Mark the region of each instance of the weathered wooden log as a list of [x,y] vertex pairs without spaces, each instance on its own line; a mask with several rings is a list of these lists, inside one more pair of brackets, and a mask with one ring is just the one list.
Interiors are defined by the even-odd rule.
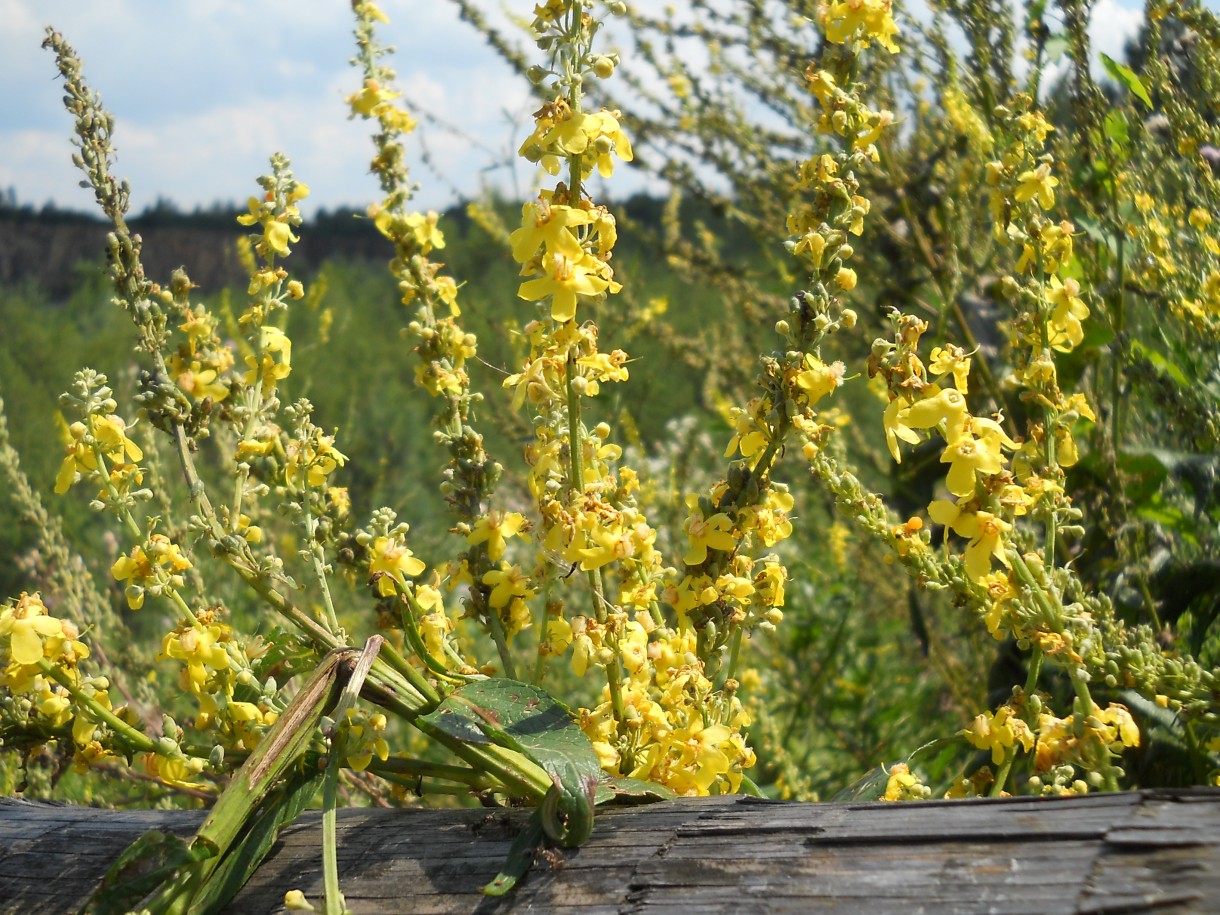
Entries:
[[[352,809],[339,813],[340,871],[345,896],[354,913],[560,912],[625,913],[793,912],[910,913],[1084,913],[1220,911],[1220,789],[1102,794],[1076,798],[845,804],[776,803],[736,797],[676,801],[600,814],[592,838],[580,849],[546,854],[509,898],[493,901],[478,892],[498,872],[525,812]],[[0,800],[0,909],[18,914],[71,912],[84,901],[120,850],[151,827],[189,834],[202,818],[193,812],[114,811]],[[321,895],[319,814],[308,814],[283,834],[273,854],[231,905],[234,912],[280,912],[285,891],[297,888],[316,901]]]

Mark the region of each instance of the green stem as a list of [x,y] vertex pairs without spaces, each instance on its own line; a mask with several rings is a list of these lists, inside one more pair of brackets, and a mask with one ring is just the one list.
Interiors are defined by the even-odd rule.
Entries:
[[492,638],[504,669],[504,675],[510,679],[517,679],[515,667],[508,644],[506,633],[499,615],[499,610],[488,603],[486,611],[490,634]]
[[157,744],[152,738],[132,726],[104,707],[94,698],[81,689],[63,669],[52,664],[46,658],[38,660],[39,667],[43,674],[50,677],[66,689],[78,706],[87,710],[88,716],[107,725],[134,751],[157,752]]
[[326,620],[332,632],[341,635],[343,631],[339,623],[327,577],[325,557],[321,545],[316,538],[317,525],[310,507],[310,494],[307,488],[302,495],[302,504],[305,515],[305,529],[310,541],[310,553],[312,570],[321,590]]
[[388,775],[409,776],[417,778],[443,779],[465,785],[468,790],[484,790],[494,787],[494,782],[483,772],[469,767],[436,763],[415,759],[392,756],[383,761],[373,758],[367,770],[383,777]]
[[[1026,697],[1032,694],[1036,688],[1044,657],[1043,651],[1036,646],[1032,649],[1024,692]],[[1015,746],[1007,757],[996,776],[996,780],[989,793],[991,797],[1001,797],[1017,753]]]
[[347,915],[348,911],[339,885],[337,853],[337,810],[339,774],[345,757],[349,732],[348,713],[355,703],[376,657],[384,643],[382,636],[373,636],[368,640],[343,688],[333,714],[333,728],[323,789],[323,868],[326,915]]
[[[264,367],[260,350],[255,346],[253,348],[257,362],[257,374],[252,385],[248,386],[249,400],[246,405],[248,412],[238,443],[250,439],[262,408],[262,388]],[[229,533],[234,534],[238,532],[243,499],[250,472],[249,464],[242,460],[238,465],[234,491],[231,503],[229,523]]]

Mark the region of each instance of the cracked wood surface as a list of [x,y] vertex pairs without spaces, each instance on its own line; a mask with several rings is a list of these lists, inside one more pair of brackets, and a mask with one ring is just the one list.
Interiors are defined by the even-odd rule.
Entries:
[[[1101,794],[1078,798],[833,804],[777,803],[738,797],[681,800],[599,814],[591,841],[578,850],[547,853],[510,897],[492,901],[477,891],[499,871],[524,811],[350,809],[339,812],[340,877],[353,913],[587,912],[592,913],[844,912],[895,913],[1087,913],[1220,911],[1220,789]],[[203,813],[174,811],[113,811],[0,800],[0,912],[59,913],[78,909],[119,851],[149,828],[169,829],[188,836]],[[296,887],[321,906],[320,815],[310,812],[283,833],[271,856],[230,907],[233,912],[282,912],[283,893]]]

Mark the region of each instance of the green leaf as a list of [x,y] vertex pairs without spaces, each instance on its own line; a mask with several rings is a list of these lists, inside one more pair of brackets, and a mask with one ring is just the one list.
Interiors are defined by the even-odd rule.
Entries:
[[1177,364],[1158,351],[1153,350],[1137,340],[1131,340],[1130,345],[1132,355],[1141,356],[1183,388],[1192,386],[1191,380],[1187,375]]
[[494,742],[524,754],[552,775],[557,775],[566,782],[568,772],[575,778],[589,778],[599,782],[601,775],[600,763],[590,741],[579,728],[571,711],[543,690],[532,685],[503,678],[494,678],[471,682],[454,691],[438,708],[423,719],[463,742],[478,744]]
[[577,845],[589,836],[593,819],[593,799],[602,776],[599,761],[591,743],[576,724],[572,711],[536,686],[504,678],[495,678],[470,682],[451,693],[436,710],[421,719],[457,739],[470,744],[493,743],[523,753],[551,776],[554,786],[543,802],[543,825],[548,835],[565,845]]
[[1054,34],[1046,42],[1044,47],[1047,60],[1050,63],[1056,63],[1062,59],[1068,48],[1069,44],[1067,36],[1063,34]]
[[1153,106],[1152,101],[1141,81],[1134,71],[1101,52],[1100,57],[1107,72],[1111,77],[1125,86],[1150,110]]
[[187,841],[175,835],[153,830],[143,834],[124,851],[111,867],[83,910],[88,915],[119,915],[140,909],[142,901],[169,882],[180,872],[186,874],[205,852],[193,851]]
[[1111,146],[1116,152],[1120,153],[1125,161],[1130,140],[1129,127],[1126,117],[1121,110],[1113,110],[1107,114],[1104,123],[1104,132],[1111,142]]
[[620,805],[624,806],[672,799],[678,797],[673,791],[662,785],[637,778],[635,777],[603,777],[597,788],[596,805]]
[[1144,451],[1127,451],[1119,457],[1118,464],[1128,478],[1125,488],[1126,497],[1135,505],[1144,505],[1158,492],[1168,475],[1168,468],[1152,448]]
[[495,897],[502,896],[509,892],[528,871],[532,865],[535,851],[543,841],[544,835],[541,809],[536,809],[524,828],[516,837],[511,845],[508,857],[500,873],[489,883],[482,888],[482,894]]

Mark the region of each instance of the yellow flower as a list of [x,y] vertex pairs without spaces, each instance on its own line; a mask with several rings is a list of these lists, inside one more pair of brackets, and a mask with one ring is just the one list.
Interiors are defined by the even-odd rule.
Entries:
[[974,495],[977,474],[996,474],[1002,470],[1004,458],[1000,449],[1000,440],[994,436],[975,438],[967,433],[946,446],[939,462],[951,464],[946,481],[949,490],[954,496],[967,497]]
[[495,609],[503,609],[515,600],[528,600],[537,593],[529,587],[529,578],[518,565],[504,566],[502,563],[501,568],[490,570],[483,575],[482,583],[492,588],[488,598],[490,606]]
[[886,790],[881,800],[891,802],[926,799],[929,795],[929,789],[920,783],[918,777],[913,774],[906,763],[897,763],[890,767]]
[[293,441],[289,442],[286,451],[285,482],[290,486],[296,485],[300,476],[304,473],[306,485],[310,487],[320,487],[326,484],[328,476],[346,463],[347,456],[334,447],[335,437],[318,433],[311,439],[305,442]]
[[682,561],[689,566],[701,565],[706,559],[708,549],[730,552],[736,548],[737,541],[732,532],[732,521],[728,515],[722,512],[716,513],[705,519],[699,511],[697,497],[690,497],[687,502],[693,502],[692,511],[683,526],[688,535],[690,546]]
[[190,789],[201,789],[207,786],[203,783],[193,780],[203,769],[206,763],[204,759],[179,757],[169,758],[153,753],[142,754],[141,759],[146,772],[169,785]]
[[65,636],[65,623],[49,614],[38,593],[31,595],[23,592],[15,605],[6,605],[0,609],[0,641],[8,639],[8,656],[17,665],[34,665],[44,657],[44,639],[53,639]]
[[395,593],[394,582],[398,582],[405,590],[406,585],[405,576],[417,576],[425,570],[425,564],[415,557],[405,543],[396,537],[382,536],[373,541],[371,552],[373,557],[370,562],[369,573],[371,578],[377,577],[377,591],[382,596],[389,596]]
[[57,494],[66,493],[79,475],[98,470],[97,457],[94,449],[119,463],[135,463],[143,459],[142,450],[126,434],[128,427],[121,418],[112,414],[106,415],[92,414],[87,419],[87,423],[75,422],[67,429],[69,441],[65,458],[56,477],[55,490]]
[[130,554],[119,557],[112,566],[112,576],[119,581],[131,580],[125,592],[131,610],[140,610],[144,601],[144,582],[176,574],[192,567],[190,560],[182,554],[179,547],[162,534],[154,534],[145,545],[133,547]]
[[175,381],[183,391],[198,400],[209,398],[215,402],[223,401],[229,394],[229,388],[218,379],[219,373],[214,367],[205,367],[199,360],[192,360],[188,363],[180,363],[174,366]]
[[582,247],[570,228],[591,223],[593,218],[587,211],[561,205],[552,205],[545,197],[536,201],[526,202],[522,208],[522,226],[510,234],[509,239],[514,259],[519,263],[527,263],[543,246],[548,253],[560,253],[572,258],[579,258],[583,255]]
[[487,544],[487,555],[492,562],[499,562],[505,553],[507,540],[521,534],[528,526],[528,521],[519,513],[493,510],[478,519],[466,540],[469,545]]
[[277,381],[287,377],[291,372],[291,339],[281,330],[272,326],[262,326],[259,333],[259,353],[246,356],[246,364],[251,367],[244,377],[245,384],[252,384],[261,376],[261,386],[264,397],[268,396],[275,388]]
[[228,670],[231,666],[225,644],[231,637],[230,629],[220,624],[212,624],[205,627],[196,627],[190,624],[184,624],[164,637],[160,657],[178,660],[185,665],[182,675],[182,685],[185,690],[196,695],[205,694],[210,671]]
[[389,746],[384,736],[388,722],[386,716],[380,712],[367,715],[352,707],[348,712],[348,733],[347,760],[350,767],[355,771],[362,771],[368,767],[374,756],[383,761],[389,757]]
[[974,579],[981,581],[989,574],[992,556],[1008,567],[1009,561],[1004,550],[1004,536],[1011,528],[1011,524],[991,513],[983,511],[973,512],[962,511],[960,504],[947,500],[936,500],[928,506],[929,515],[934,522],[947,527],[959,536],[970,540],[963,557],[966,572]]
[[[315,907],[308,901],[301,890],[297,889],[286,891],[283,901],[285,909],[293,911],[316,911]],[[372,4],[363,4],[369,6]]]
[[593,152],[599,173],[603,177],[609,178],[613,172],[613,161],[610,156],[611,150],[624,162],[633,161],[633,151],[629,140],[621,128],[617,112],[603,110],[592,117],[592,127],[595,132],[591,136]]
[[1009,750],[1019,743],[1027,752],[1034,747],[1034,735],[1024,721],[1012,715],[1011,709],[1007,706],[1002,706],[993,714],[979,714],[973,721],[969,727],[960,732],[976,748],[991,751],[994,765],[999,765],[1004,761]]
[[280,220],[270,219],[264,224],[263,241],[273,252],[281,256],[286,256],[291,253],[288,246],[288,242],[296,242],[300,239],[293,234],[291,228],[288,223]]
[[956,389],[964,395],[968,393],[968,378],[972,360],[960,347],[950,344],[945,347],[935,347],[930,354],[929,371],[934,375],[952,374]]
[[1132,748],[1140,746],[1141,735],[1138,727],[1126,706],[1118,703],[1111,703],[1107,708],[1098,712],[1098,718],[1103,722],[1113,727],[1118,741],[1122,746]]
[[443,234],[438,227],[439,215],[434,211],[429,211],[426,215],[418,212],[407,215],[404,221],[421,253],[426,255],[433,249],[443,249],[445,245]]
[[1051,346],[1060,351],[1069,352],[1081,343],[1083,336],[1081,321],[1091,313],[1079,295],[1080,287],[1076,280],[1070,278],[1061,282],[1057,276],[1051,276],[1049,287],[1046,291],[1046,298],[1053,308],[1048,320]]
[[592,296],[606,291],[612,284],[600,274],[607,266],[586,254],[576,261],[562,253],[548,253],[541,264],[546,275],[524,282],[518,290],[518,297],[528,301],[535,301],[553,295],[551,311],[552,319],[560,323],[571,321],[575,316],[578,295]]
[[1034,199],[1043,210],[1050,209],[1054,204],[1055,197],[1053,188],[1059,184],[1058,180],[1050,174],[1051,167],[1048,163],[1044,163],[1033,170],[1027,171],[1018,176],[1018,185],[1014,193],[1015,199],[1019,202],[1029,202]]
[[828,366],[811,354],[805,354],[805,369],[796,376],[796,386],[806,394],[810,407],[844,383],[845,364],[839,360]]
[[395,98],[399,97],[401,93],[385,89],[376,81],[370,79],[365,81],[364,85],[361,91],[347,98],[347,103],[355,114],[365,117],[375,116],[380,106]]
[[911,405],[904,411],[903,422],[909,427],[915,429],[927,429],[939,427],[943,424],[943,433],[946,441],[952,443],[961,437],[965,432],[969,418],[965,399],[959,391],[952,388],[941,389],[934,385],[925,389],[925,397]]
[[894,39],[898,30],[893,18],[891,0],[834,0],[821,5],[821,17],[827,40],[838,45],[858,39],[864,47],[868,47],[871,40],[875,40],[890,53],[897,53],[900,49]]
[[892,456],[896,463],[901,463],[901,454],[898,444],[899,439],[910,444],[918,444],[921,438],[905,421],[907,408],[911,405],[901,398],[895,398],[888,403],[883,415],[883,427],[887,444]]

